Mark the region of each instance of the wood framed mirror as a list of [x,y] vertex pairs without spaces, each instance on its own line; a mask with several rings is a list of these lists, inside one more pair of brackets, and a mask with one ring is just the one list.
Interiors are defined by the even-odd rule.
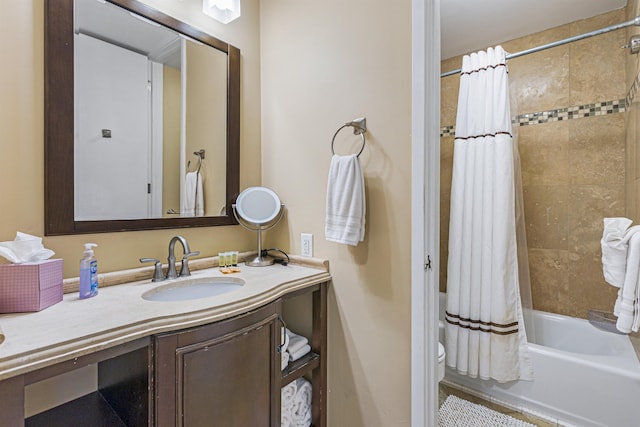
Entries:
[[[240,143],[240,52],[238,48],[135,0],[45,0],[45,235],[59,235],[237,224],[231,205],[239,193]],[[135,103],[131,100],[133,90],[125,89],[120,104],[102,105],[93,112],[103,123],[93,124],[88,132],[78,125],[81,119],[84,127],[85,113],[94,111],[92,100],[111,100],[108,85],[107,96],[92,91],[98,84],[123,68],[118,65],[104,72],[105,77],[96,77],[97,72],[112,66],[111,59],[100,62],[104,57],[93,45],[83,48],[78,37],[100,38],[85,28],[85,22],[77,22],[75,15],[87,5],[91,8],[109,6],[129,15],[140,24],[172,32],[181,45],[182,68],[177,79],[184,83],[178,91],[180,100],[179,152],[166,153],[167,141],[166,131],[169,112],[176,103],[159,101],[154,91],[157,85],[149,80],[140,96],[140,104],[149,105],[142,119],[129,120],[147,133],[133,137],[126,126],[114,125],[110,113]],[[222,108],[221,116],[216,118],[207,108],[200,108],[216,96],[199,87],[200,100],[193,104],[185,85],[195,80],[191,73],[197,71],[204,81],[215,73],[198,69],[199,62],[186,55],[189,49],[202,49],[221,55],[226,79],[217,86],[222,88],[216,101]],[[102,170],[104,180],[112,183],[117,190],[128,193],[130,189],[143,187],[142,213],[123,210],[118,213],[105,213],[112,208],[123,205],[120,199],[109,196],[111,189],[105,189],[91,180]],[[185,188],[189,188],[187,173],[203,172],[207,165],[221,175],[206,179],[198,173],[195,188],[204,181],[205,212],[185,212]],[[168,49],[152,58],[145,50],[107,39],[106,46],[143,59],[149,76],[155,76],[154,69],[167,69],[160,57],[168,56]],[[92,53],[89,71],[83,71],[76,57],[81,49]],[[207,207],[209,186],[218,188],[218,205]],[[147,158],[142,184],[133,180],[142,158]],[[99,150],[86,153],[79,148],[78,140],[92,142]],[[141,140],[148,141],[138,156],[130,144]],[[105,12],[100,11],[99,17],[105,28],[114,27]],[[94,79],[84,86],[77,81],[80,75],[89,75]],[[222,136],[218,146],[211,144],[212,132]],[[192,123],[197,122],[210,128],[196,131]],[[186,111],[199,113],[199,119],[188,117]],[[133,29],[119,29],[120,34],[133,34]],[[165,152],[156,146],[158,140],[164,141]],[[197,143],[189,142],[189,135],[198,135]],[[188,78],[184,66],[187,58],[190,65]],[[174,199],[173,206],[160,201]],[[82,192],[82,183],[90,183],[89,187]],[[179,187],[167,196],[170,186]],[[94,209],[81,207],[86,202]],[[167,180],[167,170],[174,171]],[[213,122],[222,124],[212,129]],[[154,101],[161,105],[154,110]],[[79,101],[78,94],[86,97]]]

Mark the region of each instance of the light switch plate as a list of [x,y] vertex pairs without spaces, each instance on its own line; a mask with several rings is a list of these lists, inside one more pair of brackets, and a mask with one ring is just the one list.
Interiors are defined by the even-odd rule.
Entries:
[[301,233],[301,255],[307,257],[312,257],[313,255],[313,235],[309,233]]

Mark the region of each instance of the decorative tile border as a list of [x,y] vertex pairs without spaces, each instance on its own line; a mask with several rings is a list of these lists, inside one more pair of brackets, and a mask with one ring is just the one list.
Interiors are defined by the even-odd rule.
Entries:
[[626,111],[626,103],[625,99],[616,100],[558,109],[540,112],[524,114],[516,116],[512,123],[518,123],[518,126],[526,126],[534,124],[540,124],[559,121],[564,121],[572,119],[581,118],[604,115],[622,112]]
[[[640,74],[626,98],[603,102],[563,108],[532,113],[521,114],[512,118],[512,124],[516,124],[519,126],[526,126],[582,118],[612,114],[625,112],[628,106],[632,101],[636,91],[640,88]],[[441,128],[440,137],[455,136],[455,126],[446,126]]]
[[[631,105],[640,89],[640,71],[639,71],[625,98],[621,99],[597,103],[532,113],[521,114],[512,118],[512,124],[516,124],[519,126],[526,126],[573,119],[619,113],[625,112]],[[441,127],[440,137],[455,136],[455,125]]]
[[455,126],[446,126],[441,128],[440,137],[453,136],[455,136]]

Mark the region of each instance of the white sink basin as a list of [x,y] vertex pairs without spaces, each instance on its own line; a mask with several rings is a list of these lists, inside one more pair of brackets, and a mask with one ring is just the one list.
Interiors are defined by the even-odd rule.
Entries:
[[144,293],[141,298],[150,301],[162,301],[166,302],[190,300],[210,297],[227,293],[241,288],[246,283],[243,279],[231,277],[211,277],[209,278],[200,278],[179,280],[175,282],[157,287]]

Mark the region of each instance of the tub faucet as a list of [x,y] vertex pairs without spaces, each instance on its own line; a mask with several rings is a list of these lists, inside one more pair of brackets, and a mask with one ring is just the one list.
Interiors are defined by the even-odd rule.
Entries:
[[[200,251],[191,252],[188,244],[186,240],[183,236],[174,236],[170,241],[169,247],[168,268],[166,279],[174,279],[178,277],[185,277],[190,276],[190,272],[188,264],[188,258],[192,256],[199,255]],[[176,272],[175,261],[175,244],[179,241],[183,248],[183,253],[184,253],[181,264],[181,268],[179,274]]]

